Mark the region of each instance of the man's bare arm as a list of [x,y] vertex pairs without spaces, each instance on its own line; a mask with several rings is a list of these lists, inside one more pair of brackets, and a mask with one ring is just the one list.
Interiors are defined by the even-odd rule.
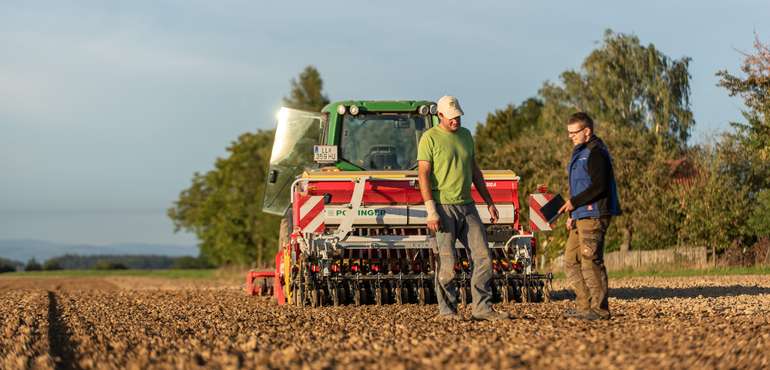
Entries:
[[426,225],[429,230],[436,232],[440,230],[440,218],[437,212],[435,202],[432,197],[432,192],[430,180],[430,175],[432,168],[431,162],[427,161],[418,161],[418,180],[419,182],[421,195],[424,201],[427,215],[426,220]]
[[420,189],[420,191],[423,201],[433,200],[431,188],[430,183],[430,173],[432,169],[432,165],[431,162],[425,161],[418,161],[418,178]]
[[486,184],[484,180],[483,175],[476,162],[474,160],[473,167],[473,177],[472,181],[480,195],[487,205],[493,205],[492,199],[488,191]]
[[499,218],[499,214],[496,208],[490,195],[483,177],[483,175],[476,162],[474,160],[472,171],[472,180],[479,194],[483,199],[487,205],[490,216],[492,223],[496,223]]

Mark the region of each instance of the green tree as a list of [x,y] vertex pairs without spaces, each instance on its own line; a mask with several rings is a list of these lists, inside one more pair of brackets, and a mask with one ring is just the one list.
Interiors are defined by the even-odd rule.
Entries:
[[672,59],[661,52],[652,43],[644,47],[634,35],[616,34],[607,29],[601,47],[595,50],[584,60],[581,71],[566,71],[561,76],[563,87],[546,83],[541,92],[547,103],[557,103],[553,109],[545,111],[548,120],[563,121],[563,110],[580,110],[593,113],[598,121],[610,122],[614,124],[647,129],[655,134],[660,142],[669,141],[684,147],[695,122],[690,107],[689,66],[690,58]]
[[125,270],[129,268],[124,264],[116,261],[112,261],[107,259],[100,259],[94,264],[94,269],[99,270]]
[[746,123],[731,123],[736,131],[726,135],[723,146],[725,150],[741,151],[742,155],[733,156],[736,160],[730,164],[732,172],[750,186],[752,193],[770,187],[770,48],[756,37],[754,46],[756,50],[754,54],[746,54],[741,69],[743,76],[735,76],[726,71],[721,71],[716,74],[721,78],[719,85],[727,89],[731,96],[737,96],[742,97],[747,108],[743,113]]
[[3,258],[0,257],[0,273],[9,272],[15,272],[20,264],[19,262]]
[[705,148],[697,158],[699,171],[699,175],[695,177],[687,190],[683,199],[683,205],[685,210],[685,217],[682,224],[681,234],[683,242],[689,245],[702,245],[711,247],[713,256],[727,248],[731,242],[742,240],[746,235],[746,210],[750,208],[748,196],[748,187],[726,171],[725,160],[716,149]]
[[175,259],[173,266],[174,269],[207,269],[213,267],[204,259],[199,257],[183,256]]
[[329,101],[328,97],[323,92],[323,81],[317,69],[313,66],[309,65],[302,71],[297,79],[292,79],[290,96],[282,98],[284,105],[290,108],[312,111],[320,111]]
[[537,125],[542,109],[542,102],[536,98],[529,98],[520,105],[509,104],[504,108],[488,114],[485,122],[477,124],[474,137],[478,153],[478,159],[481,164],[493,163],[500,153],[501,143],[511,142],[519,138],[526,129]]
[[38,262],[37,262],[35,258],[29,259],[25,267],[25,271],[41,271],[42,269],[42,265]]
[[61,270],[62,268],[58,261],[54,259],[48,259],[43,265],[43,269],[47,271],[50,271]]
[[678,205],[678,194],[673,186],[671,163],[677,154],[657,148],[658,136],[649,129],[636,127],[624,127],[603,122],[599,127],[599,134],[607,143],[613,156],[613,167],[623,214],[613,222],[614,226],[608,236],[609,244],[618,246],[621,251],[636,249],[653,249],[677,245],[678,226],[683,215]]
[[759,238],[765,238],[770,237],[770,189],[764,189],[757,194],[756,203],[751,212],[750,218],[748,220],[748,225],[752,234]]
[[[262,265],[269,262],[277,249],[280,218],[261,212],[266,173],[270,157],[274,131],[261,131],[243,134],[227,148],[228,157],[216,159],[214,169],[204,174],[194,173],[191,186],[181,192],[178,199],[167,213],[175,225],[175,230],[187,230],[196,234],[200,242],[200,258],[208,264],[220,265],[229,263]],[[284,104],[292,108],[318,111],[330,101],[323,93],[323,82],[316,68],[308,65],[297,79],[292,79],[290,96],[284,98]]]
[[737,220],[746,234],[733,236],[745,243],[750,243],[755,240],[767,237],[770,233],[770,168],[770,47],[755,36],[754,53],[745,53],[740,75],[734,75],[724,70],[717,73],[720,78],[719,85],[726,89],[731,96],[742,97],[746,108],[743,112],[744,122],[731,122],[734,130],[723,135],[717,147],[717,155],[720,160],[721,177],[728,178],[739,185],[742,192],[738,196],[746,199],[747,205]]
[[232,263],[240,264],[263,263],[267,262],[269,253],[276,251],[279,218],[261,212],[262,197],[274,131],[259,131],[255,134],[249,133],[243,134],[227,148],[229,155],[216,161],[214,169],[204,174],[195,173],[190,188],[183,190],[178,199],[168,211],[168,215],[174,223],[176,230],[184,229],[195,233],[200,241],[201,255],[217,265]]

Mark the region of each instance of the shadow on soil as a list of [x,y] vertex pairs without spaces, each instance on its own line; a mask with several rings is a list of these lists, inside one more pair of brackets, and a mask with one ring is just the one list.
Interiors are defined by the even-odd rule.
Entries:
[[[712,298],[745,295],[755,296],[756,295],[770,295],[770,288],[766,287],[735,285],[730,286],[716,286],[677,288],[659,288],[653,287],[631,288],[611,288],[609,291],[609,297],[624,300],[649,299],[684,298]],[[562,289],[552,292],[552,299],[557,301],[562,300],[574,299],[575,295],[569,290]]]
[[49,333],[49,346],[51,355],[54,360],[54,368],[58,370],[65,369],[81,369],[75,361],[74,347],[70,337],[70,333],[66,325],[62,320],[61,313],[57,297],[53,291],[48,291],[48,298],[49,302],[48,309]]

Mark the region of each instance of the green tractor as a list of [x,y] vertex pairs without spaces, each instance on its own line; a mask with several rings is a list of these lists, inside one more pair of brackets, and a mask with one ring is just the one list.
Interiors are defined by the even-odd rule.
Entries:
[[[304,306],[376,303],[380,304],[413,302],[423,304],[434,302],[435,244],[425,225],[426,213],[420,193],[417,177],[417,148],[422,133],[438,124],[436,104],[429,101],[340,101],[329,104],[319,113],[284,108],[280,109],[267,179],[263,210],[283,217],[272,292],[280,305],[287,303]],[[549,300],[552,275],[534,272],[535,239],[520,226],[519,179],[511,170],[489,170],[482,173],[500,214],[498,222],[492,223],[486,206],[474,187],[472,194],[482,220],[486,226],[493,259],[494,280],[493,293],[501,302]],[[458,243],[456,269],[461,303],[468,303],[471,261],[465,247]],[[252,271],[247,278],[248,289],[255,293],[253,281],[259,277]]]

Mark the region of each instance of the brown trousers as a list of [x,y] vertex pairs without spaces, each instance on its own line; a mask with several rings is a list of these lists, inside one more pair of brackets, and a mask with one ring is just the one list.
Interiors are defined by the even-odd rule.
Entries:
[[564,264],[565,271],[567,279],[575,291],[577,310],[582,311],[592,310],[602,317],[609,317],[608,296],[608,281],[606,268],[604,264],[604,238],[611,219],[609,216],[596,219],[583,219],[577,220],[575,226],[570,231],[566,246]]

